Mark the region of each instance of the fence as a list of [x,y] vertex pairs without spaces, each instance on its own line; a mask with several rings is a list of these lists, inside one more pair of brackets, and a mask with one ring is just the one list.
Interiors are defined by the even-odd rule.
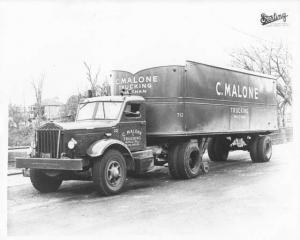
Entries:
[[273,144],[281,144],[287,142],[289,142],[293,140],[293,128],[291,127],[287,127],[289,128],[281,128],[277,131],[271,134],[270,134],[272,141]]

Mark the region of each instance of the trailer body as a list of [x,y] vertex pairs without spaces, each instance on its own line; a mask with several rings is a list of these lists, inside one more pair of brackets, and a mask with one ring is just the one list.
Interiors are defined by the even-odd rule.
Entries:
[[168,137],[202,135],[231,134],[236,134],[248,132],[271,132],[277,129],[276,106],[276,80],[272,77],[260,74],[217,67],[204,64],[187,61],[185,66],[165,66],[146,69],[133,74],[122,71],[113,71],[110,76],[113,88],[113,93],[118,96],[123,89],[131,90],[133,95],[142,95],[146,100],[146,113],[147,127],[146,129],[148,137]]

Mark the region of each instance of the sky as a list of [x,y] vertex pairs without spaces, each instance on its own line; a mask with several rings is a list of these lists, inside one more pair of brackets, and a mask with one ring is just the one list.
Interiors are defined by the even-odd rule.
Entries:
[[[239,48],[261,43],[270,44],[275,44],[281,41],[288,46],[293,54],[298,53],[300,38],[300,6],[299,1],[269,1],[265,2],[257,1],[242,2],[216,1],[209,2],[183,1],[69,1],[0,1],[0,64],[1,96],[5,96],[11,104],[28,105],[35,103],[32,80],[37,81],[41,75],[46,76],[43,91],[43,99],[57,97],[64,103],[71,95],[88,89],[88,83],[86,79],[86,71],[83,61],[91,65],[93,73],[100,68],[100,82],[104,79],[105,74],[111,70],[115,69],[133,72],[150,67],[175,64],[184,65],[186,59],[215,65],[230,66],[230,53]],[[286,26],[261,26],[260,21],[261,13],[272,14],[275,13],[288,13]]]

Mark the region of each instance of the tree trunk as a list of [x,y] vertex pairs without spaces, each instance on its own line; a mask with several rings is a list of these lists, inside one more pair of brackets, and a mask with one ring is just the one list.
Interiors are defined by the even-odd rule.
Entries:
[[282,127],[286,127],[285,114],[285,112],[286,106],[283,106],[282,111]]

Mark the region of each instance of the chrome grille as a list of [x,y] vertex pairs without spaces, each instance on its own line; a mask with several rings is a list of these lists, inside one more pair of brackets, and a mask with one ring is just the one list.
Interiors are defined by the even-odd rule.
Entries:
[[37,145],[36,149],[41,158],[45,154],[48,155],[50,154],[51,159],[52,158],[59,158],[63,148],[63,138],[61,132],[61,130],[55,129],[41,129],[37,130],[36,141],[37,139]]

